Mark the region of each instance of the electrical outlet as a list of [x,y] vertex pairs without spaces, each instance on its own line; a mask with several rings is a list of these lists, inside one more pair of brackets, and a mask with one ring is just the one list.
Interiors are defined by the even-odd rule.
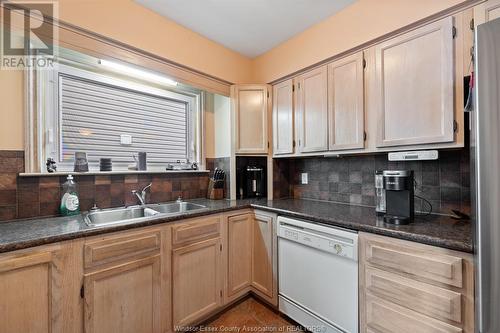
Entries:
[[304,184],[308,184],[308,173],[301,173],[301,184],[306,185]]

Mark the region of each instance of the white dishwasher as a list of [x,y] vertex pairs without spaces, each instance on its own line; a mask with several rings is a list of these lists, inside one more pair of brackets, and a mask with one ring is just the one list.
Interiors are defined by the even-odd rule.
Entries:
[[279,307],[282,312],[312,332],[341,333],[358,333],[358,237],[357,233],[304,221],[279,216],[278,221],[278,255],[279,277]]

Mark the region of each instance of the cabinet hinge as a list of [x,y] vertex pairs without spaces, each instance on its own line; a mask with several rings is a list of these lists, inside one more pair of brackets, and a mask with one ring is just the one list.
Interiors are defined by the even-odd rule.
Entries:
[[270,96],[269,90],[267,93],[267,98],[271,97]]
[[82,285],[80,291],[80,297],[83,299],[85,295],[84,292],[84,285]]
[[367,134],[365,130],[363,133],[363,141],[366,141],[367,139]]
[[296,91],[295,90],[295,85],[292,85],[292,92]]
[[454,120],[453,125],[453,129],[454,133],[457,133],[458,131],[458,124],[456,120]]
[[300,81],[298,84],[298,88],[300,91]]
[[366,59],[363,59],[363,67],[364,69],[368,66],[367,65]]
[[220,250],[222,253],[223,246],[222,248],[222,244],[220,244]]
[[475,30],[475,22],[473,17],[470,22],[470,30]]
[[297,141],[293,140],[292,145],[293,148],[297,147],[296,146],[296,142]]
[[220,297],[224,296],[223,295],[223,293],[221,289],[219,295],[220,293]]
[[268,140],[267,145],[268,150],[270,147],[270,142]]
[[454,39],[457,35],[457,29],[454,25],[452,28],[452,36]]

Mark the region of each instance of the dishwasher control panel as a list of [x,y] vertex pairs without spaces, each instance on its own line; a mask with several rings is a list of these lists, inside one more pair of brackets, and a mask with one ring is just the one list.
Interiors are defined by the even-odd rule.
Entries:
[[303,221],[279,217],[278,220],[278,237],[292,241],[324,251],[340,256],[355,260],[357,260],[357,235],[356,233]]

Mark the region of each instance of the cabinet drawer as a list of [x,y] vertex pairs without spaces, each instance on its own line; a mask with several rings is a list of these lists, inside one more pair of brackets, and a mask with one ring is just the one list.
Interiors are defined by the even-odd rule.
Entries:
[[366,318],[367,332],[388,333],[400,333],[404,332],[419,333],[463,333],[462,329],[436,320],[390,303],[376,297],[368,296],[366,306]]
[[463,259],[459,257],[438,252],[434,249],[428,252],[427,247],[421,245],[413,246],[407,242],[395,240],[390,243],[379,242],[374,237],[367,240],[365,251],[366,260],[369,264],[380,268],[402,273],[430,283],[441,283],[459,288],[463,288]]
[[220,219],[219,215],[214,217],[209,217],[193,220],[189,222],[179,224],[172,227],[172,245],[177,246],[188,243],[195,242],[207,239],[215,238],[220,236]]
[[94,241],[86,242],[84,246],[84,258],[85,268],[88,268],[115,261],[131,258],[141,257],[145,254],[149,254],[160,250],[161,240],[160,230],[131,234],[124,236],[114,236]]
[[442,321],[452,321],[458,323],[462,323],[462,305],[461,294],[459,293],[402,277],[398,275],[370,268],[366,268],[366,290],[373,295],[417,312]]

